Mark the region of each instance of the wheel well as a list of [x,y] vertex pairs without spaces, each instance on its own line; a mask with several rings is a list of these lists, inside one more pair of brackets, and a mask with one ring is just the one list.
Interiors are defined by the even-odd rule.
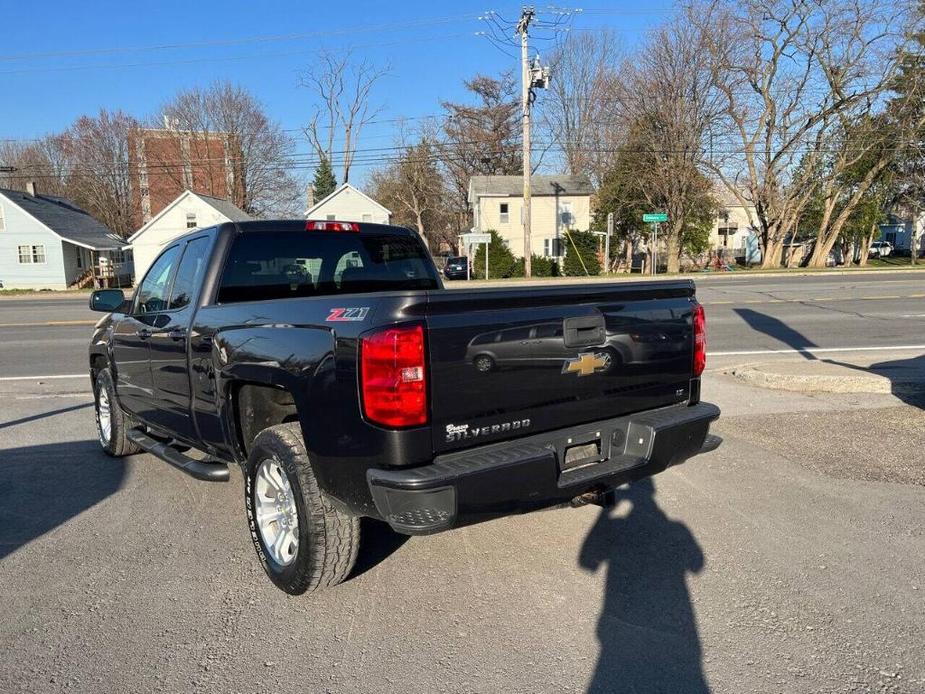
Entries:
[[275,425],[298,420],[298,415],[295,403],[291,393],[283,388],[257,384],[243,384],[237,390],[234,402],[236,426],[241,447],[245,454],[249,453],[252,442],[263,429]]
[[90,367],[94,383],[98,374],[98,373],[107,367],[108,363],[106,357],[99,354],[91,355],[90,362]]

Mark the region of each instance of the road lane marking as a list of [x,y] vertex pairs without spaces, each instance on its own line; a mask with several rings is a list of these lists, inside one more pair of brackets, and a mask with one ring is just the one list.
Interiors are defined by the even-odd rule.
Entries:
[[707,352],[708,357],[738,356],[783,354],[814,354],[846,352],[888,351],[925,350],[925,344],[915,345],[877,346],[863,347],[832,347],[828,348],[810,347],[801,349],[753,350],[713,352]]
[[73,326],[82,325],[95,325],[98,321],[88,320],[72,320],[70,321],[53,321],[39,322],[17,323],[12,323],[0,324],[0,328],[33,327]]
[[704,300],[702,303],[707,306],[714,305],[743,305],[766,304],[795,303],[802,303],[809,304],[821,302],[840,302],[863,301],[916,299],[925,298],[925,294],[913,294],[903,296],[895,295],[885,296],[838,297],[801,298],[787,299],[749,299],[736,301],[730,300],[724,300],[716,301]]
[[82,374],[58,375],[34,376],[2,377],[0,377],[0,382],[11,381],[33,381],[69,379],[82,378],[89,378],[89,373]]

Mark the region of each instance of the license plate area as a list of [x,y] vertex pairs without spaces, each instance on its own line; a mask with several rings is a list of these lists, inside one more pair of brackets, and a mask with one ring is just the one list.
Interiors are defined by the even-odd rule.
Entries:
[[577,443],[567,446],[562,457],[560,466],[562,471],[572,470],[589,465],[601,462],[603,459],[601,441],[598,437],[597,439]]

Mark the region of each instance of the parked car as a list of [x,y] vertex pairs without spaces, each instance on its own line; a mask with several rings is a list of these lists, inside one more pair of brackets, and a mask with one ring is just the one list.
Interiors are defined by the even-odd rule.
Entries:
[[454,257],[448,257],[443,271],[444,275],[447,279],[468,279],[468,259],[464,256],[456,256]]
[[[231,464],[243,469],[245,510],[256,555],[272,582],[292,595],[335,584],[348,577],[360,543],[360,516],[383,520],[400,534],[429,534],[506,515],[564,504],[610,504],[615,486],[665,470],[721,443],[707,432],[720,410],[700,400],[700,379],[706,359],[704,312],[690,280],[446,291],[420,237],[406,229],[370,223],[306,221],[228,223],[191,233],[171,243],[154,262],[130,299],[117,289],[93,292],[90,308],[108,313],[96,326],[88,350],[100,446],[112,457],[146,451],[200,480],[227,481]],[[467,347],[483,336],[503,335],[510,360],[534,349],[506,332],[527,316],[538,322],[524,327],[526,340],[541,341],[542,360],[513,369],[475,371]],[[633,367],[624,366],[618,333],[641,344]]]
[[893,252],[893,247],[888,241],[875,241],[870,245],[869,252],[870,257],[889,257]]

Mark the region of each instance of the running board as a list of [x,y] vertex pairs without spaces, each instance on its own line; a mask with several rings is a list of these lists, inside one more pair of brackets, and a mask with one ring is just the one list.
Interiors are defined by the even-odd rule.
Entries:
[[131,429],[126,434],[127,438],[138,445],[146,452],[155,456],[195,478],[206,481],[224,482],[229,480],[230,474],[228,467],[225,463],[199,460],[191,458],[162,442],[157,441],[138,429]]

